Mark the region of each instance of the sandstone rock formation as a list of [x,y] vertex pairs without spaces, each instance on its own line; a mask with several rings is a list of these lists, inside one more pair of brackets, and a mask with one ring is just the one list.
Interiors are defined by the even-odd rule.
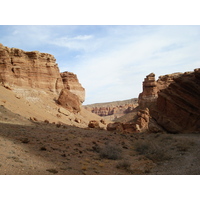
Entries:
[[152,113],[157,122],[168,131],[173,132],[186,132],[190,131],[191,132],[195,131],[200,132],[200,69],[197,69],[190,73],[185,73],[175,78],[173,82],[166,88],[162,90],[158,93],[158,97],[155,110]]
[[77,77],[78,76],[73,73],[69,72],[65,72],[61,73],[62,80],[64,85],[64,88],[68,89],[69,91],[78,96],[82,104],[85,100],[85,90],[79,82]]
[[91,120],[88,125],[89,128],[100,128],[99,123],[99,122],[95,120]]
[[162,76],[156,81],[153,75],[151,74],[147,77],[143,83],[143,92],[139,96],[139,106],[142,108],[147,106],[150,110],[150,114],[157,122],[160,125],[166,130],[170,132],[185,132],[192,131],[190,132],[200,131],[200,68],[193,71],[195,72],[178,73]]
[[163,89],[167,88],[173,81],[174,83],[174,79],[175,79],[181,76],[183,73],[171,73],[173,74],[168,74],[163,76],[159,76],[158,80],[157,81],[157,90],[158,92]]
[[137,112],[136,119],[134,119],[134,122],[125,123],[117,122],[113,123],[109,123],[107,126],[107,130],[110,131],[114,131],[114,130],[126,133],[132,133],[145,132],[149,130],[149,126],[150,118],[149,110],[147,107],[146,109],[142,109]]
[[56,60],[53,55],[36,51],[27,52],[20,49],[14,48],[9,48],[4,46],[0,43],[0,82],[5,88],[12,89],[16,92],[16,96],[19,100],[22,97],[26,97],[27,100],[38,100],[39,98],[38,94],[42,94],[44,92],[51,92],[54,94],[54,98],[58,100],[59,104],[66,108],[71,112],[79,112],[81,103],[85,100],[85,89],[81,85],[78,80],[76,75],[70,72],[66,72],[60,73]]
[[67,89],[62,89],[61,93],[60,94],[58,99],[58,103],[63,107],[70,111],[71,112],[77,113],[80,112],[80,101],[77,95],[74,94]]
[[141,107],[143,108],[151,106],[151,105],[157,98],[157,91],[158,93],[157,83],[155,79],[155,75],[156,74],[152,73],[148,75],[147,75],[145,79],[144,78],[143,87],[143,92],[141,93],[140,94],[138,98],[138,102],[140,106]]
[[59,93],[63,87],[63,83],[62,80],[56,60],[52,55],[45,53],[41,53],[37,51],[27,52],[19,49],[6,47],[0,44],[0,83],[4,84],[5,86],[9,86],[13,87],[17,86],[24,87],[39,88],[45,90],[51,91],[59,94]]
[[110,131],[115,131],[115,130],[119,131],[123,131],[124,130],[123,127],[123,123],[117,122],[113,122],[115,123],[109,123],[107,126],[107,130]]
[[123,101],[112,102],[96,104],[92,104],[90,105],[84,106],[84,108],[91,112],[96,114],[100,116],[108,119],[109,117],[109,120],[113,120],[122,116],[133,111],[136,106],[137,108],[138,103],[136,98],[132,99]]
[[147,108],[143,110],[139,110],[137,114],[138,118],[136,122],[136,124],[137,126],[138,124],[137,129],[141,131],[145,131],[149,129],[149,125],[150,117],[149,109]]

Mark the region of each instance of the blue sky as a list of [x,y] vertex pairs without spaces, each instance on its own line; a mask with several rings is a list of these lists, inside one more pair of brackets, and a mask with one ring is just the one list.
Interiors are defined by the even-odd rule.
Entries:
[[115,26],[105,25],[51,25],[47,26],[41,25],[36,26],[32,25],[6,26],[0,25],[0,43],[6,46],[19,48],[28,51],[36,50],[42,52],[53,54],[56,59],[61,72],[65,71],[69,71],[77,74],[79,81],[86,90],[86,100],[84,104],[122,100],[137,97],[142,90],[142,84],[144,77],[153,71],[157,76],[177,72],[193,71],[193,69],[200,67],[200,26],[175,26],[127,25],[119,25]]

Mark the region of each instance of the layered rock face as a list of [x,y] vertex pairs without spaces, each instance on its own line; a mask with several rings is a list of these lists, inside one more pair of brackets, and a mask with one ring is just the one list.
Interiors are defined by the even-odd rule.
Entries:
[[136,118],[135,116],[134,122],[125,123],[117,122],[113,123],[109,123],[107,126],[107,130],[110,131],[115,131],[115,130],[120,132],[129,133],[135,133],[148,131],[149,127],[149,123],[150,119],[149,109],[147,108],[145,109],[140,109],[137,113]]
[[131,104],[126,105],[128,104],[124,105],[124,106],[106,107],[97,107],[91,108],[91,112],[96,114],[100,116],[104,116],[113,115],[116,117],[118,117],[130,112],[135,108],[135,105]]
[[175,79],[181,76],[183,73],[175,73],[171,74],[168,74],[163,76],[159,76],[158,80],[157,81],[157,90],[158,92],[163,89],[167,88],[173,81],[174,83],[174,79]]
[[143,83],[143,92],[139,94],[138,101],[139,105],[143,108],[150,107],[154,106],[157,100],[159,91],[160,91],[166,88],[172,83],[173,83],[176,78],[180,77],[183,73],[175,73],[162,76],[160,76],[156,82],[155,78],[155,74],[154,73],[150,73],[152,74],[147,75]]
[[156,74],[152,73],[148,75],[147,75],[145,79],[144,78],[143,87],[143,92],[139,94],[138,100],[139,106],[143,108],[151,106],[151,105],[157,98],[158,89],[157,87],[157,83],[155,79],[155,75]]
[[143,91],[139,97],[139,107],[149,107],[151,116],[156,120],[158,124],[162,126],[166,131],[173,132],[200,131],[200,69],[196,69],[194,72],[178,73],[162,76],[153,84],[149,84],[149,87],[147,87],[149,79],[145,79],[143,86]]
[[79,112],[80,110],[81,103],[84,102],[85,96],[85,89],[81,85],[78,80],[76,75],[70,72],[66,72],[60,73],[56,60],[53,55],[36,51],[27,52],[20,49],[14,48],[9,48],[4,46],[0,43],[0,83],[4,86],[8,88],[14,89],[14,92],[21,96],[26,96],[27,100],[31,94],[31,99],[38,98],[37,92],[39,89],[46,92],[51,91],[58,99],[58,103],[67,109],[71,112]]
[[84,106],[87,110],[98,115],[102,117],[109,117],[110,120],[112,120],[120,117],[124,115],[133,111],[136,106],[137,108],[138,103],[136,98],[134,99],[127,100],[123,101],[113,102],[99,104],[95,104]]
[[45,90],[49,90],[56,93],[59,93],[63,87],[63,83],[62,80],[56,60],[52,55],[45,53],[41,53],[37,51],[27,52],[19,49],[6,47],[0,44],[0,82],[5,85],[8,85],[12,87],[18,86],[20,87],[24,87],[39,88]]
[[195,131],[200,132],[200,69],[197,69],[193,72],[189,73],[185,73],[175,78],[173,82],[166,88],[162,90],[158,93],[158,97],[156,105],[156,108],[154,112],[152,112],[153,116],[159,124],[167,130],[171,132],[180,132]]
[[77,77],[78,76],[73,73],[69,72],[64,72],[62,73],[61,74],[62,80],[64,85],[64,89],[65,88],[69,90],[74,94],[78,96],[82,104],[85,100],[85,90],[79,82]]
[[71,112],[77,113],[80,112],[80,101],[77,95],[74,94],[67,89],[63,89],[60,94],[58,99],[58,103]]

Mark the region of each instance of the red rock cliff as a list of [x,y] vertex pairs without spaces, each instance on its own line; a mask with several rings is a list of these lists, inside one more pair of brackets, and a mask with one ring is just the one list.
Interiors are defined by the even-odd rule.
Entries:
[[22,93],[26,90],[36,89],[40,89],[44,91],[50,91],[58,97],[58,102],[64,107],[71,111],[78,112],[80,111],[80,104],[84,101],[85,97],[85,89],[81,85],[78,80],[76,75],[72,73],[68,72],[60,73],[56,60],[53,55],[36,51],[27,52],[20,49],[14,48],[9,48],[4,46],[0,43],[0,83],[5,86],[11,88],[20,88]]
[[143,84],[143,92],[139,96],[139,107],[149,107],[151,116],[156,119],[157,123],[165,129],[170,132],[186,132],[190,131],[199,132],[200,130],[200,69],[196,69],[194,72],[178,73],[162,76],[153,84],[148,84],[149,81],[147,77]]
[[133,111],[135,107],[139,106],[138,105],[138,102],[136,98],[128,100],[113,102],[103,103],[87,105],[88,106],[84,106],[85,108],[86,109],[102,117],[106,117],[109,116],[109,119],[112,120],[116,118],[118,118],[124,115]]
[[85,100],[85,90],[79,82],[76,74],[69,72],[64,72],[62,73],[61,74],[62,80],[65,88],[69,90],[74,94],[78,96],[82,104]]
[[6,47],[0,44],[0,82],[4,84],[4,85],[8,85],[12,87],[17,86],[24,87],[39,88],[45,90],[49,90],[56,93],[59,93],[63,87],[63,83],[62,80],[56,60],[52,55],[45,53],[41,53],[37,51],[27,52],[19,49]]
[[197,69],[193,72],[188,72],[178,76],[169,86],[162,90],[158,94],[158,99],[157,99],[155,112],[152,113],[154,118],[156,119],[158,123],[162,125],[165,129],[171,132],[191,132],[195,131],[200,132],[200,69]]

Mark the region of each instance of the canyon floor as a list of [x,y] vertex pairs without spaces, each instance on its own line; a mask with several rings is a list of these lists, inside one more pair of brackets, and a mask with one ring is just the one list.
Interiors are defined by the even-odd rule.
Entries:
[[200,152],[199,148],[200,142],[200,138],[198,134],[181,134],[151,133],[123,134],[116,132],[109,132],[103,129],[99,129],[79,128],[74,126],[45,123],[43,122],[34,122],[10,111],[1,104],[0,109],[0,175],[49,175],[53,174],[58,175],[121,175],[178,174],[193,174],[195,175],[200,174]]

